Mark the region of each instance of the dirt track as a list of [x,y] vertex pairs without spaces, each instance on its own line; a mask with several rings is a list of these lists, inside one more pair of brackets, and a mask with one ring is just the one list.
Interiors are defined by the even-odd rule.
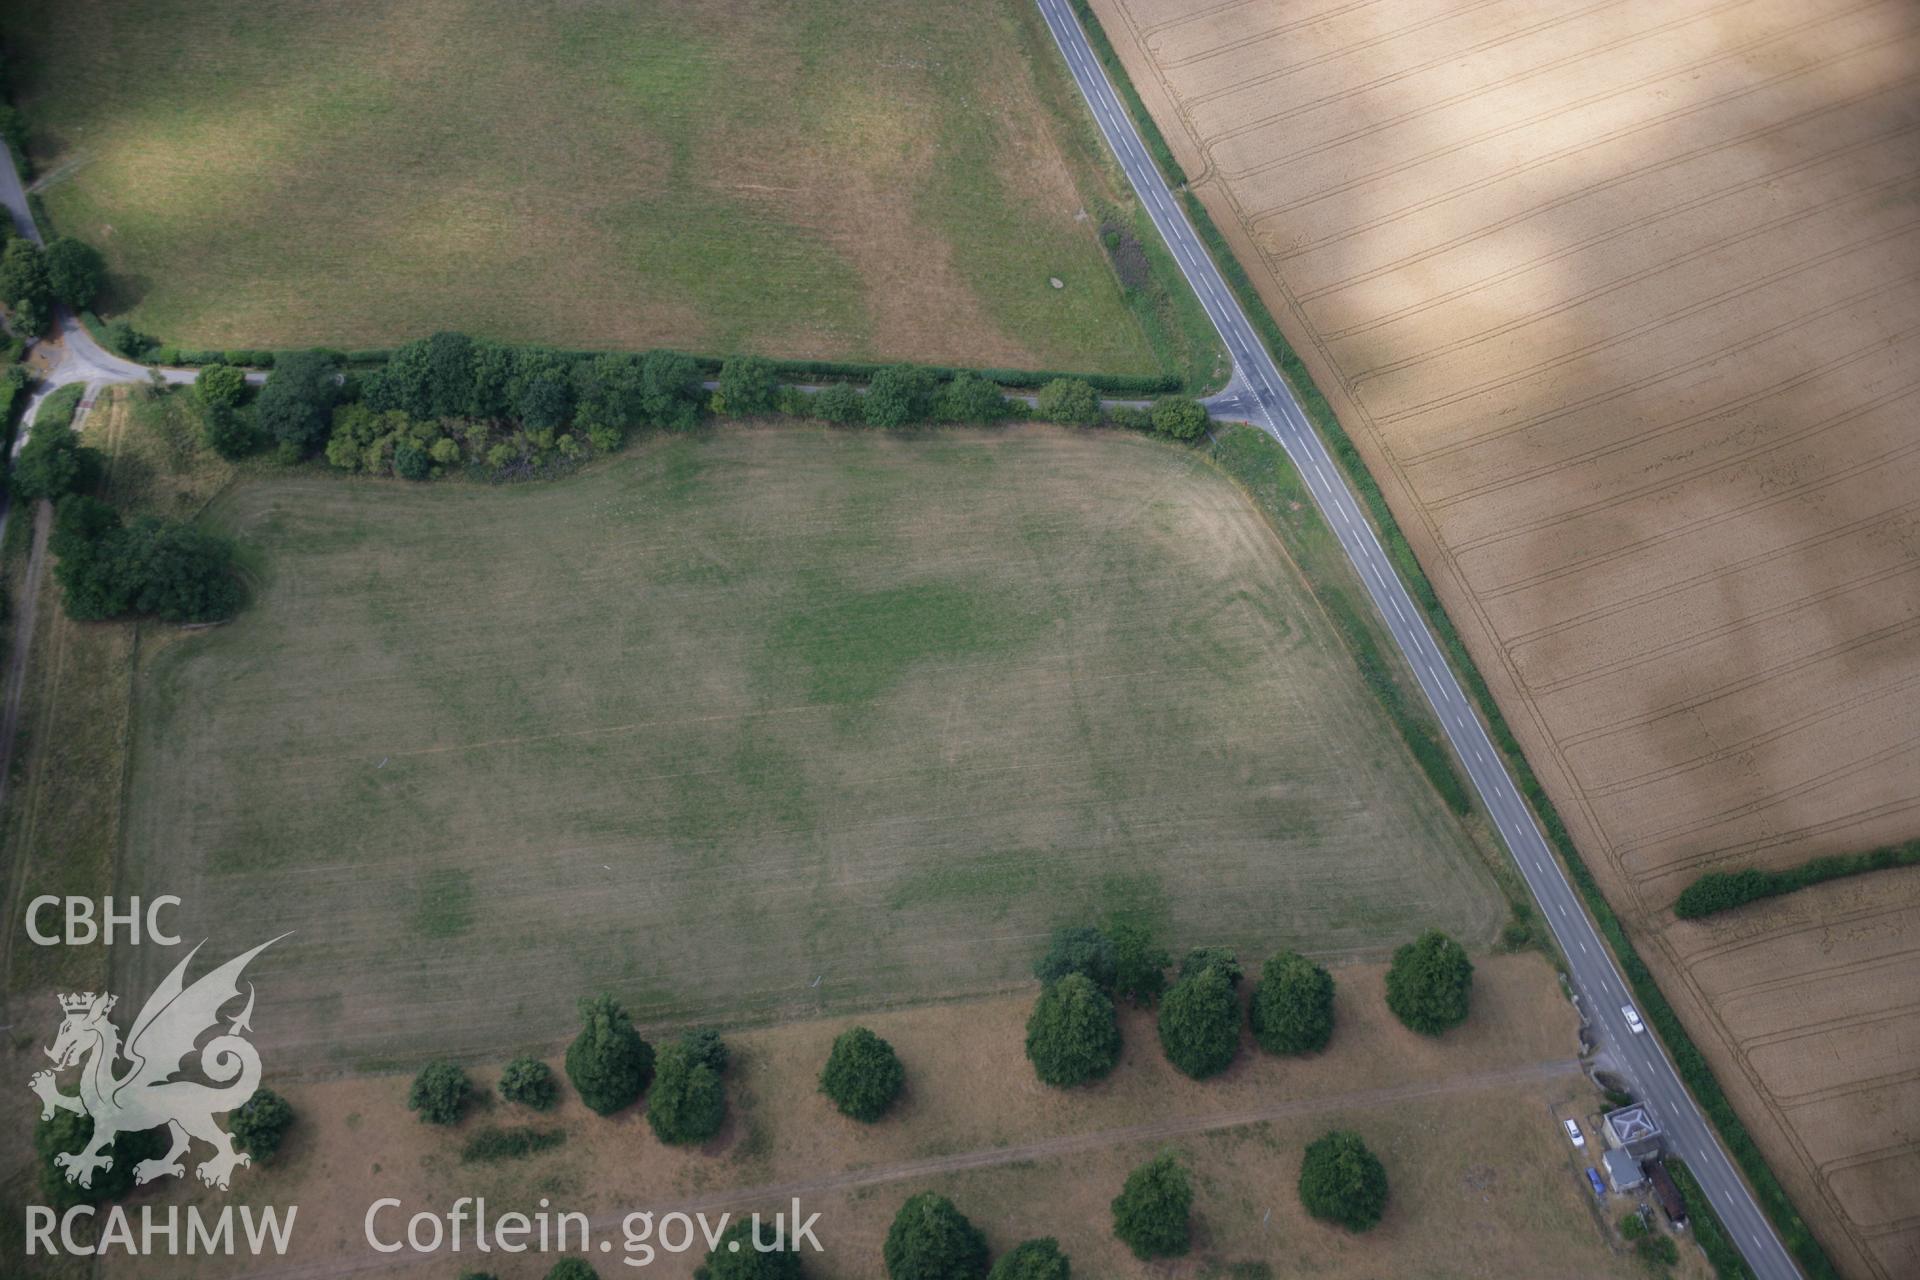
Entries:
[[1910,836],[1920,829],[1920,670],[1912,660],[1920,614],[1919,447],[1912,434],[1919,277],[1920,119],[1912,109],[1913,5],[1852,3],[1465,3],[1417,11],[1376,3],[1317,4],[1313,12],[1197,0],[1096,0],[1096,8],[1183,164],[1362,448],[1542,777],[1791,1190],[1849,1272],[1890,1276],[1920,1269],[1920,1212],[1872,1188],[1910,1184],[1920,1148],[1889,1121],[1910,1113],[1920,1015],[1904,997],[1920,978],[1912,872],[1703,930],[1677,926],[1666,909],[1685,881],[1706,866],[1787,862]]
[[[595,1237],[614,1233],[626,1214],[643,1207],[659,1216],[677,1212],[691,1214],[815,1199],[833,1193],[906,1181],[922,1182],[957,1173],[1037,1161],[1120,1146],[1217,1132],[1300,1116],[1357,1111],[1446,1095],[1530,1084],[1581,1073],[1573,1060],[1556,1060],[1392,1087],[1286,1101],[1248,1110],[1172,1118],[1118,1128],[1055,1137],[1036,1142],[845,1170],[828,1175],[765,1185],[722,1188],[666,1202],[629,1207],[591,1219]],[[254,1280],[301,1280],[389,1271],[418,1264],[418,1256],[362,1256],[253,1272]]]

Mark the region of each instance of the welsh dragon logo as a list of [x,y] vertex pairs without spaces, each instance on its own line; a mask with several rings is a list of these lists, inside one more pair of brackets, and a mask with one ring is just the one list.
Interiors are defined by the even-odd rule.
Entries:
[[[117,1029],[108,1017],[119,998],[103,992],[59,996],[64,1018],[54,1045],[46,1051],[56,1068],[35,1073],[28,1084],[43,1102],[42,1120],[49,1120],[59,1109],[88,1116],[93,1120],[92,1135],[79,1151],[54,1155],[69,1181],[90,1188],[94,1172],[112,1166],[111,1146],[118,1134],[167,1126],[171,1147],[160,1159],[141,1161],[135,1168],[135,1182],[143,1184],[164,1175],[182,1176],[191,1138],[212,1145],[216,1154],[197,1165],[196,1175],[209,1186],[226,1190],[234,1169],[251,1162],[213,1118],[243,1105],[256,1091],[262,1074],[258,1051],[241,1033],[249,1030],[255,996],[249,982],[244,1008],[199,1051],[199,1070],[213,1085],[174,1078],[205,1032],[218,1026],[221,1009],[240,996],[239,976],[250,961],[278,938],[238,956],[187,987],[184,976],[199,946],[176,966],[142,1008],[123,1046]],[[76,1095],[58,1093],[56,1074],[80,1065]],[[116,1066],[124,1057],[128,1068],[116,1075]]]

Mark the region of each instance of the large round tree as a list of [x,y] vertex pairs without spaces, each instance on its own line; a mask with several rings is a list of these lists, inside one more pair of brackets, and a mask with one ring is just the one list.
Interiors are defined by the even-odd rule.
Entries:
[[1058,1087],[1072,1086],[1106,1075],[1117,1061],[1121,1043],[1113,1002],[1085,974],[1073,973],[1043,988],[1027,1024],[1026,1052],[1042,1082]]
[[1461,945],[1439,930],[1430,930],[1395,952],[1386,980],[1387,1005],[1407,1027],[1423,1035],[1436,1036],[1465,1020],[1468,1015],[1473,967]]
[[654,1051],[633,1027],[630,1017],[611,995],[602,995],[580,1003],[584,1026],[567,1051],[564,1062],[566,1074],[585,1105],[604,1116],[630,1105],[644,1092],[654,1073]]
[[930,1191],[914,1195],[903,1204],[890,1227],[883,1246],[883,1258],[890,1280],[980,1280],[987,1273],[988,1251],[984,1237],[948,1198]]
[[1299,1180],[1301,1202],[1312,1215],[1359,1233],[1377,1225],[1384,1211],[1388,1195],[1387,1175],[1382,1165],[1356,1133],[1336,1130],[1328,1133],[1307,1148]]
[[1165,1055],[1181,1072],[1195,1079],[1207,1078],[1224,1070],[1236,1056],[1240,1040],[1240,1013],[1229,970],[1220,965],[1208,965],[1182,977],[1165,996],[1159,1011],[1158,1030]]
[[904,1070],[891,1044],[864,1027],[853,1027],[836,1038],[820,1079],[820,1087],[844,1115],[863,1122],[877,1121],[898,1097],[904,1081]]
[[1185,1255],[1190,1246],[1190,1218],[1193,1191],[1187,1173],[1171,1154],[1164,1154],[1134,1169],[1111,1206],[1116,1237],[1126,1244],[1138,1259],[1147,1260]]
[[1334,982],[1329,972],[1296,952],[1283,951],[1269,958],[1263,966],[1249,1012],[1251,1029],[1261,1048],[1276,1054],[1300,1054],[1321,1051],[1330,1039],[1334,1024]]

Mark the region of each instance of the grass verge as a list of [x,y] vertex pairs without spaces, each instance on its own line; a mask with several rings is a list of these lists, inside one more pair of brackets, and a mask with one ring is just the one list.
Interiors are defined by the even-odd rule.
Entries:
[[1658,1030],[1682,1078],[1725,1143],[1790,1252],[1815,1280],[1839,1276],[1832,1262],[1799,1213],[1726,1096],[1707,1061],[1664,996],[1598,884],[1537,777],[1360,454],[1203,204],[1186,188],[1187,177],[1149,114],[1087,0],[1072,3],[1095,51],[1165,178],[1176,187],[1191,221],[1306,412],[1372,516],[1381,541],[1487,723],[1490,734],[1616,956],[1643,1012]]

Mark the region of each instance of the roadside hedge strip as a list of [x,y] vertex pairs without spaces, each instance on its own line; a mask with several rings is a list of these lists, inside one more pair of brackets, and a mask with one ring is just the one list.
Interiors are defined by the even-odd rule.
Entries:
[[1749,868],[1732,871],[1708,871],[1697,878],[1682,891],[1674,903],[1675,915],[1682,919],[1696,919],[1765,898],[1787,894],[1826,881],[1870,872],[1920,864],[1920,839],[1858,853],[1823,856],[1788,869],[1773,871]]
[[1720,1280],[1754,1280],[1753,1273],[1730,1238],[1695,1177],[1679,1157],[1668,1155],[1663,1162],[1688,1206],[1688,1220],[1693,1235],[1705,1253]]
[[[972,373],[1005,388],[1036,389],[1058,378],[1076,378],[1109,395],[1148,396],[1181,392],[1183,382],[1174,375],[1134,375],[1074,373],[1011,369],[966,369],[948,366],[916,365],[943,381],[963,372]],[[776,377],[784,381],[867,381],[882,368],[893,367],[891,363],[802,360],[774,360]],[[699,358],[703,370],[717,371],[722,361],[717,358]]]
[[1477,705],[1518,784],[1616,956],[1643,1012],[1670,1050],[1678,1073],[1722,1138],[1790,1252],[1814,1280],[1838,1280],[1837,1270],[1794,1206],[1725,1095],[1706,1060],[1659,989],[1527,761],[1515,737],[1360,455],[1204,206],[1185,186],[1186,178],[1144,106],[1086,0],[1073,0],[1074,9],[1149,148],[1169,181],[1177,185],[1188,216],[1306,412],[1372,516],[1382,542]]

